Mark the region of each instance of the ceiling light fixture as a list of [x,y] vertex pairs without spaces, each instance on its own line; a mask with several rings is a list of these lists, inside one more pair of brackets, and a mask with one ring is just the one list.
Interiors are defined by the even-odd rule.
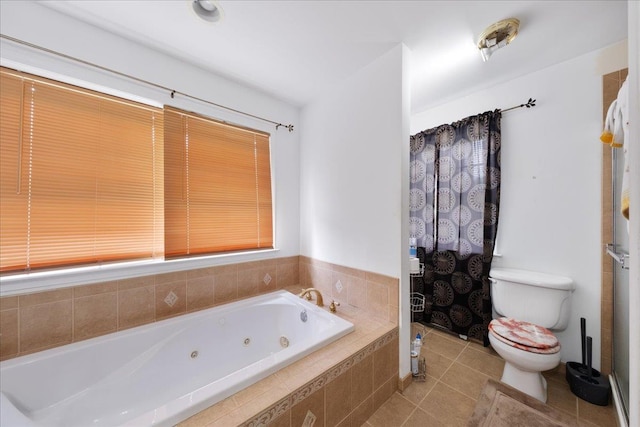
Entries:
[[216,22],[222,19],[222,10],[215,0],[192,0],[192,7],[195,13],[201,18],[207,21],[212,22]]
[[492,54],[499,49],[509,44],[517,36],[520,23],[518,19],[514,18],[509,18],[495,23],[486,28],[479,37],[477,46],[480,51],[481,56],[484,62],[487,62]]

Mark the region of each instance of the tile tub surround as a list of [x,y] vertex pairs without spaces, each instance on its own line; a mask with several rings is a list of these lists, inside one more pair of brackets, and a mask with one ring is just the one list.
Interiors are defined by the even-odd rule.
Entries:
[[186,271],[154,275],[60,289],[24,295],[0,298],[0,361],[134,327],[245,298],[289,287],[299,283],[299,256],[211,267]]
[[355,331],[257,383],[180,423],[178,427],[219,427],[238,426],[249,427],[269,425],[284,427],[301,426],[307,416],[316,418],[314,426],[361,426],[398,388],[398,327],[390,322],[383,322],[361,309],[354,307],[339,307],[337,314],[355,324]]
[[300,256],[299,270],[301,286],[305,288],[312,287],[319,289],[322,293],[327,306],[333,299],[343,304],[347,304],[361,309],[376,317],[385,317],[391,322],[397,324],[399,309],[399,279],[391,277],[316,260],[308,257]]
[[0,298],[0,359],[4,360],[168,318],[278,289],[285,289],[297,294],[301,288],[314,287],[321,289],[327,307],[333,298],[340,303],[337,314],[354,323],[356,331],[183,422],[185,426],[265,425],[258,421],[271,421],[278,426],[301,425],[309,410],[317,417],[315,425],[360,425],[398,389],[398,279],[297,256],[270,260],[258,261],[67,288],[33,294]]
[[291,287],[292,292],[299,292],[301,288],[316,287],[322,291],[327,307],[333,298],[344,307],[351,305],[371,314],[397,324],[398,312],[398,279],[301,257],[295,256],[161,274],[0,298],[0,361],[176,316],[268,292]]

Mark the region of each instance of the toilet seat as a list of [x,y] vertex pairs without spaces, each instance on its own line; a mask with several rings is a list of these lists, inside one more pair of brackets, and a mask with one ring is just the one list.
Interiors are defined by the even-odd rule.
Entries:
[[554,354],[560,352],[560,345],[557,339],[552,332],[545,328],[531,323],[510,318],[501,318],[492,320],[489,325],[489,332],[498,340],[512,347],[532,353],[543,354]]

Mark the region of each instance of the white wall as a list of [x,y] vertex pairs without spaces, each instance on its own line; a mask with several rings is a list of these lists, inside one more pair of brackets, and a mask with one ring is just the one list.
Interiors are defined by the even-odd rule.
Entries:
[[301,255],[399,278],[400,271],[401,177],[402,146],[409,144],[403,141],[402,116],[403,109],[402,88],[402,47],[398,46],[319,99],[304,107],[301,117],[302,129],[301,168]]
[[[273,252],[225,257],[207,260],[205,264],[221,264],[273,257],[297,256],[299,252],[299,109],[277,99],[185,63],[172,57],[58,13],[34,2],[1,1],[0,25],[3,34],[75,57],[219,104],[285,124],[294,124],[296,130],[290,134],[284,127],[276,131],[274,125],[179,96],[172,100],[167,91],[157,89],[65,60],[2,40],[0,54],[4,66],[18,63],[29,66],[25,70],[32,71],[38,69],[113,89],[210,116],[270,133],[274,181],[276,246],[278,250]],[[178,268],[167,261],[163,266],[155,266],[155,273],[160,268]],[[71,278],[65,284],[74,284]]]
[[602,124],[602,75],[626,67],[626,41],[573,59],[415,115],[411,119],[411,134],[478,113],[499,108],[504,109],[524,103],[530,98],[537,99],[536,106],[529,109],[523,108],[504,113],[502,120],[502,180],[497,252],[502,253],[503,258],[494,258],[494,265],[533,270],[569,276],[576,282],[577,288],[573,295],[573,306],[570,323],[566,331],[556,333],[562,344],[562,361],[581,361],[579,318],[586,317],[588,335],[593,337],[593,351],[594,368],[599,369],[600,360],[601,230],[600,222],[601,190],[601,144],[599,140]]
[[[408,188],[408,136],[409,100],[405,64],[408,53],[406,47],[399,45],[303,109],[301,117],[302,126],[301,169],[301,255],[341,265],[400,278],[402,283],[407,283],[406,271],[401,265],[408,265]],[[408,331],[405,338],[401,333],[401,376],[409,371],[408,342]],[[408,301],[408,290],[402,301]]]

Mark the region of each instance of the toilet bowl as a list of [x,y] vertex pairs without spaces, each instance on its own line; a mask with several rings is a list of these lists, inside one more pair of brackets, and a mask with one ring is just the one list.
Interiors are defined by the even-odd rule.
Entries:
[[501,381],[530,395],[543,402],[547,401],[547,384],[541,372],[555,368],[560,362],[560,344],[553,333],[547,329],[531,323],[504,317],[492,320],[489,326],[489,338],[491,346],[506,361]]
[[492,348],[506,361],[501,381],[530,395],[543,402],[547,401],[547,384],[541,372],[555,368],[561,361],[561,346],[552,331],[566,329],[570,313],[570,301],[575,285],[569,278],[530,271],[500,268],[493,268],[490,273],[492,301],[495,313],[494,318],[489,325],[489,340]]

